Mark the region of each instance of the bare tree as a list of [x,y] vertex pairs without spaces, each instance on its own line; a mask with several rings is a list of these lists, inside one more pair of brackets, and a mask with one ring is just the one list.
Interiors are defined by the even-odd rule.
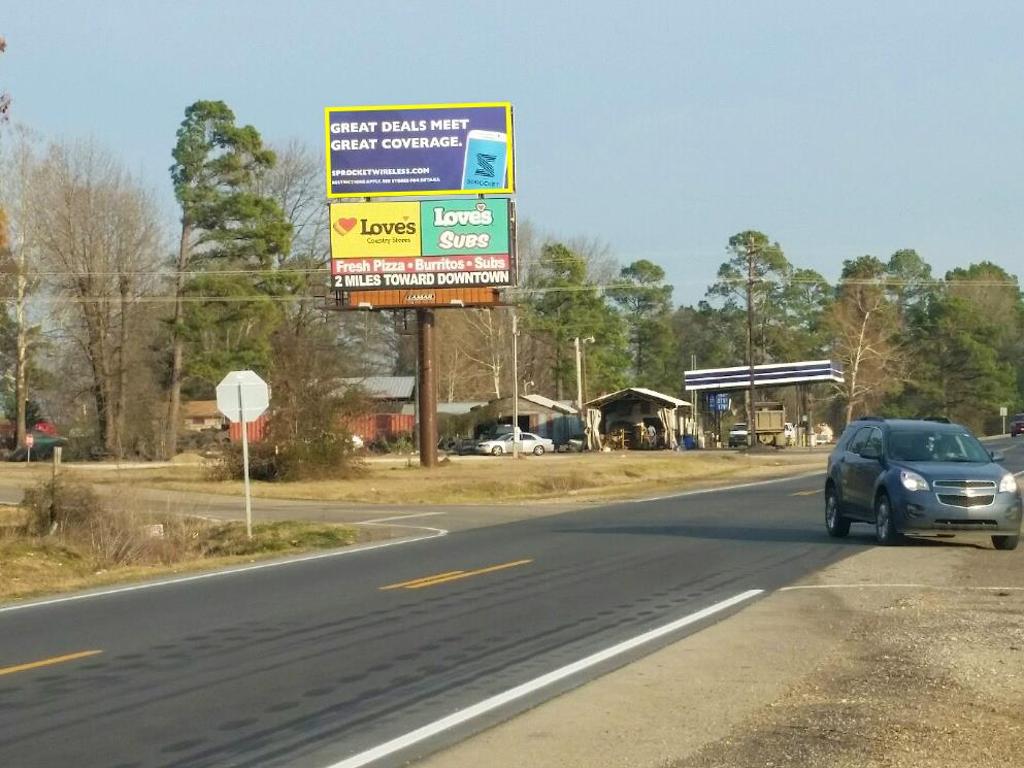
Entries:
[[311,265],[325,266],[330,258],[329,223],[328,207],[324,203],[322,159],[319,154],[300,140],[293,139],[280,146],[271,145],[277,159],[275,165],[261,174],[256,181],[256,194],[274,199],[281,208],[292,227],[291,253],[287,255],[289,263],[299,261]]
[[486,374],[490,391],[494,398],[500,398],[502,394],[502,386],[506,371],[510,367],[511,345],[511,320],[509,314],[501,308],[472,310],[466,313],[469,329],[469,343],[463,351],[465,357],[480,367]]
[[[0,91],[0,123],[5,122],[8,118],[8,114],[11,101],[10,95],[5,91]],[[4,53],[6,49],[6,39],[0,34],[0,54]]]
[[136,335],[141,314],[139,301],[155,283],[163,239],[155,220],[153,199],[110,156],[91,143],[54,144],[36,168],[31,182],[32,204],[32,228],[41,256],[53,276],[52,289],[65,299],[69,317],[65,327],[88,363],[95,412],[98,441],[110,453],[123,455],[129,372],[131,365],[130,347],[140,341]]
[[28,301],[37,281],[31,280],[29,273],[30,262],[36,260],[31,223],[30,180],[36,161],[34,139],[25,129],[19,129],[12,145],[3,155],[0,164],[0,197],[6,210],[7,226],[10,240],[3,265],[4,272],[10,276],[10,285],[14,306],[14,380],[16,444],[24,447],[27,430],[27,408],[29,377],[33,347],[39,336],[39,328],[30,322],[28,315]]
[[834,337],[834,357],[844,365],[844,382],[835,384],[834,389],[845,404],[846,424],[851,421],[855,412],[869,400],[890,390],[900,378],[896,365],[900,352],[894,341],[893,331],[897,316],[895,308],[886,296],[882,284],[853,283],[841,286],[839,298],[832,307],[827,321]]

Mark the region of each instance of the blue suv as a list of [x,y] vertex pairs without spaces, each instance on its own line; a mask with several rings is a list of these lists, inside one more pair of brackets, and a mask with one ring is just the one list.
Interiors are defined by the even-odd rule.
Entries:
[[866,417],[850,423],[828,459],[825,493],[826,530],[833,537],[846,537],[852,521],[874,524],[878,542],[885,545],[897,544],[904,533],[956,532],[989,535],[995,549],[1012,550],[1018,546],[1022,519],[1022,499],[1015,476],[997,463],[1003,457],[984,448],[966,427],[937,420],[901,420]]

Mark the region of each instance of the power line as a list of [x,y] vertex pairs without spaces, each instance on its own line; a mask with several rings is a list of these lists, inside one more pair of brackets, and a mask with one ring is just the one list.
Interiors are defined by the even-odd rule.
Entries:
[[[280,268],[167,271],[95,271],[80,273],[71,273],[66,270],[50,270],[28,271],[24,273],[28,279],[49,278],[62,278],[73,279],[76,275],[113,278],[129,277],[133,278],[152,277],[171,279],[179,275],[189,277],[216,276],[318,275],[330,276],[331,270],[326,267],[310,268]],[[1009,279],[1003,280],[951,279],[935,278],[925,279],[869,278],[841,278],[833,284],[824,278],[800,277],[765,277],[754,280],[757,285],[823,285],[831,288],[846,285],[856,285],[886,287],[943,287],[954,286],[1009,287],[1021,288],[1019,281]],[[600,290],[623,287],[644,287],[624,280],[616,283],[544,288],[536,287],[529,290]],[[709,285],[746,285],[747,277],[716,277]],[[664,285],[691,285],[708,284],[705,279],[679,280]],[[16,275],[14,270],[3,270],[1,274]]]
[[[997,287],[1019,289],[1019,285],[1011,281],[975,281],[969,280],[949,281],[937,280],[924,282],[917,281],[842,280],[834,286],[828,285],[830,289],[849,285],[885,288],[896,287],[982,287],[986,288]],[[226,296],[199,294],[187,294],[180,298],[185,303],[228,303],[271,302],[286,303],[310,301],[329,301],[330,291],[323,295],[309,294],[272,295],[266,294],[253,294],[242,296]],[[515,297],[555,294],[591,293],[604,294],[633,284],[596,284],[572,286],[527,286],[498,288]],[[42,295],[36,294],[26,300],[32,304],[58,305],[65,304],[120,303],[120,296],[116,294],[83,296],[67,295]],[[175,294],[151,294],[134,297],[128,300],[128,304],[160,304],[173,303],[179,299]],[[0,303],[11,305],[17,302],[14,297],[0,297]],[[816,284],[818,281],[795,281]],[[734,280],[738,285],[746,281]]]

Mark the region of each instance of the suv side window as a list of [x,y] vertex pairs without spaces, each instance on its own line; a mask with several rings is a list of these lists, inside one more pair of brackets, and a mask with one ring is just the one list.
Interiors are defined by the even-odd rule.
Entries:
[[875,427],[870,429],[870,432],[864,445],[861,450],[866,447],[869,447],[873,449],[874,455],[881,456],[882,454],[883,437],[882,432],[879,428]]
[[846,448],[847,451],[853,453],[859,453],[867,441],[872,429],[871,427],[862,427],[854,436],[850,441]]

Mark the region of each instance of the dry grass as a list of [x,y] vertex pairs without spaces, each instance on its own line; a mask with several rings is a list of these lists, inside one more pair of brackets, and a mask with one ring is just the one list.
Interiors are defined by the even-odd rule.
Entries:
[[[105,569],[96,567],[92,560],[77,550],[44,540],[0,539],[0,601],[8,601],[145,580],[159,577],[205,571],[310,551],[321,547],[305,546],[292,546],[242,555],[195,558],[168,566],[159,564],[137,565]],[[321,524],[316,526],[318,533],[331,526]],[[347,543],[356,540],[353,532]]]
[[[609,499],[704,487],[715,483],[761,478],[823,469],[825,454],[786,452],[745,456],[727,452],[655,453],[621,453],[524,457],[516,461],[508,457],[457,457],[429,471],[409,462],[369,462],[366,473],[353,479],[315,480],[290,483],[253,483],[253,494],[261,498],[396,504],[504,502]],[[94,484],[120,484],[128,480],[134,486],[223,495],[241,495],[241,482],[209,480],[200,466],[188,465],[145,469],[76,472],[70,465],[65,471]],[[8,476],[0,467],[0,484]]]
[[23,598],[182,572],[210,569],[235,563],[314,550],[343,547],[369,536],[349,526],[289,521],[255,524],[251,540],[246,536],[244,524],[217,522],[188,515],[183,508],[154,510],[136,493],[126,489],[100,498],[85,485],[63,481],[55,486],[46,482],[28,490],[22,507],[0,507],[0,600]]

